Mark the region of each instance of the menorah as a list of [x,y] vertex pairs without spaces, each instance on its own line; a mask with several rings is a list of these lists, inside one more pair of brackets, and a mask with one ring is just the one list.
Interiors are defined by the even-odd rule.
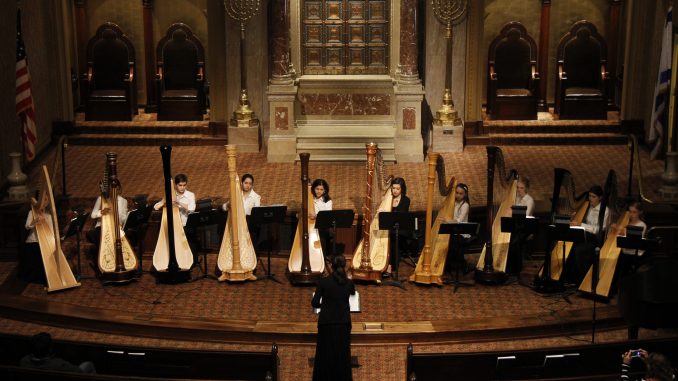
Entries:
[[240,60],[241,82],[241,88],[238,107],[234,113],[234,117],[231,120],[231,126],[246,127],[258,125],[258,120],[254,116],[254,112],[250,107],[247,92],[247,74],[245,58],[245,26],[246,22],[256,15],[259,9],[260,0],[224,0],[224,7],[227,15],[235,21],[240,23]]
[[432,6],[436,17],[442,24],[446,25],[446,36],[447,46],[446,50],[445,81],[445,87],[441,109],[436,112],[436,117],[433,123],[440,126],[457,126],[461,125],[461,120],[458,115],[458,113],[454,108],[451,91],[452,84],[451,75],[452,60],[453,26],[457,22],[461,21],[466,12],[468,5],[468,0],[432,0]]

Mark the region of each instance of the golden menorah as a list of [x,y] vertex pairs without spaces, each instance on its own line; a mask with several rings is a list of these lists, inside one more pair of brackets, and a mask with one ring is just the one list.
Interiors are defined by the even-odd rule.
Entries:
[[452,98],[451,92],[452,82],[451,77],[452,55],[452,33],[454,24],[461,21],[467,10],[468,6],[468,0],[432,0],[432,6],[436,17],[440,22],[446,26],[446,39],[447,43],[445,73],[445,87],[441,109],[436,112],[436,120],[441,123],[445,121],[454,125],[460,125],[461,121],[456,112]]
[[247,68],[245,60],[245,26],[246,22],[255,16],[259,10],[260,0],[223,0],[224,7],[228,16],[235,21],[240,23],[240,60],[241,82],[241,90],[239,100],[239,105],[231,121],[231,125],[247,127],[257,125],[258,121],[254,116],[254,112],[250,109],[247,92]]

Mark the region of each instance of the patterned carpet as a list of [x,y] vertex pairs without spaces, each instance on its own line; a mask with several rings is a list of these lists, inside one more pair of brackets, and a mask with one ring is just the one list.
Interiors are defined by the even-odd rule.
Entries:
[[[147,273],[140,281],[121,287],[104,286],[96,279],[83,279],[83,287],[47,296],[39,285],[29,285],[21,292],[24,298],[144,314],[223,319],[249,319],[314,323],[317,318],[310,310],[311,289],[291,286],[282,275],[287,262],[284,258],[273,258],[273,270],[284,283],[262,281],[239,284],[225,284],[204,280],[176,285],[160,285]],[[423,287],[407,284],[407,291],[385,286],[360,285],[363,312],[353,315],[354,322],[408,322],[425,320],[488,319],[496,317],[542,316],[545,320],[557,321],[563,312],[590,308],[591,300],[572,295],[569,303],[559,296],[543,296],[518,283],[497,287],[482,286],[462,287],[454,294],[451,287]],[[625,146],[503,146],[507,166],[532,179],[532,194],[537,201],[547,200],[551,192],[554,166],[565,167],[574,174],[578,192],[604,181],[609,169],[617,170],[621,190],[625,188],[629,154]],[[160,156],[157,147],[69,146],[66,152],[68,193],[75,199],[92,200],[96,197],[106,151],[116,151],[119,156],[118,172],[126,196],[145,193],[160,199],[162,190],[162,172]],[[2,318],[0,322],[0,331],[29,335],[40,330],[47,330],[60,339],[157,347],[268,351],[270,346],[164,339],[107,334],[48,326]],[[204,146],[190,147],[180,146],[173,149],[173,173],[183,172],[189,175],[189,187],[199,198],[210,197],[219,201],[227,197],[225,148]],[[290,209],[298,209],[301,200],[299,164],[266,163],[265,153],[238,155],[239,173],[251,172],[256,179],[255,188],[262,197],[262,204],[286,203]],[[355,380],[403,380],[405,375],[406,344],[355,344],[352,351],[362,366],[354,370]],[[362,204],[365,172],[363,164],[314,163],[310,164],[310,177],[324,177],[330,184],[335,207],[359,210]],[[484,147],[468,147],[462,154],[444,154],[448,174],[469,185],[472,205],[481,205],[485,202],[486,162]],[[589,337],[581,336],[468,343],[447,343],[420,345],[414,349],[418,352],[485,351],[575,345]],[[307,361],[314,353],[314,345],[306,343],[280,345],[280,380],[310,380],[311,369]],[[427,163],[386,164],[387,172],[406,178],[413,210],[425,211]],[[646,153],[641,153],[644,187],[655,197],[664,163],[650,161]],[[623,340],[627,335],[625,329],[598,333],[597,342]],[[0,263],[0,280],[10,276],[15,266],[14,262]],[[647,338],[676,333],[643,330],[640,337]],[[38,165],[30,173],[31,187],[38,188]],[[55,157],[53,152],[43,155],[39,160],[51,166]],[[534,272],[538,263],[527,263],[526,272]],[[402,277],[412,271],[412,267],[401,265]],[[441,203],[442,197],[435,194],[434,209]],[[216,258],[212,254],[209,258],[211,269]]]
[[[521,175],[531,178],[531,193],[536,201],[548,200],[552,191],[554,167],[564,167],[572,172],[578,193],[588,189],[591,185],[604,183],[608,171],[613,168],[617,173],[620,191],[625,194],[628,171],[629,152],[625,146],[504,146],[503,150],[507,169],[516,168]],[[125,195],[130,197],[136,194],[149,194],[151,198],[160,198],[163,191],[162,165],[159,149],[155,147],[131,146],[75,146],[67,147],[66,154],[67,189],[72,198],[95,199],[99,191],[98,183],[103,174],[106,151],[118,152],[118,173]],[[172,173],[186,173],[189,179],[188,188],[199,198],[222,200],[228,196],[226,149],[218,146],[173,146],[172,161]],[[254,189],[262,196],[262,205],[287,204],[289,210],[299,209],[301,197],[299,163],[267,163],[265,153],[239,153],[237,163],[238,173],[252,173],[255,179]],[[364,164],[353,163],[310,162],[308,175],[312,178],[322,177],[328,181],[335,209],[346,208],[360,210],[365,196],[364,184],[366,176]],[[463,153],[446,153],[442,155],[445,161],[447,177],[455,176],[458,181],[469,184],[471,205],[484,205],[486,198],[486,147],[468,146]],[[406,178],[408,196],[412,199],[411,210],[425,211],[428,162],[385,164],[385,173]],[[647,152],[641,151],[644,186],[650,197],[657,197],[656,190],[661,183],[663,161],[650,161]],[[39,185],[38,165],[29,173],[31,187],[37,189]],[[54,152],[49,152],[41,158],[44,163],[54,164]],[[435,191],[434,210],[440,205],[442,197]],[[56,184],[57,193],[63,188]],[[55,176],[59,184],[61,176]]]

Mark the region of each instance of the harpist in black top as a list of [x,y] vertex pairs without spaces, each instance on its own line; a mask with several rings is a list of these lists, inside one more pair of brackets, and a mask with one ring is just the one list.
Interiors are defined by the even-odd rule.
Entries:
[[[391,182],[391,193],[393,198],[391,208],[392,212],[409,212],[410,200],[406,195],[407,189],[405,179],[398,177]],[[395,234],[392,230],[390,233],[390,264],[387,273],[390,273],[397,265],[396,260],[395,245],[396,243]],[[402,230],[400,230],[398,240],[399,252],[402,256],[402,249],[410,232]]]
[[350,343],[351,327],[349,296],[355,294],[355,287],[352,281],[347,279],[345,267],[346,261],[342,255],[336,255],[332,263],[332,274],[319,280],[311,303],[314,308],[321,308],[319,316],[317,342],[314,364],[313,381],[335,380],[340,381],[352,380]]

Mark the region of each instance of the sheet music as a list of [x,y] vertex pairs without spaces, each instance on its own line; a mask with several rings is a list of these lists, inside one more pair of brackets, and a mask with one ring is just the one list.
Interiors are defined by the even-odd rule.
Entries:
[[[356,289],[355,294],[349,296],[349,300],[350,312],[361,312],[360,296],[358,291]],[[318,314],[319,314],[321,309],[319,308],[312,308],[313,313]],[[312,292],[312,298],[315,294],[315,292]],[[322,303],[322,298],[320,299],[321,303]]]

